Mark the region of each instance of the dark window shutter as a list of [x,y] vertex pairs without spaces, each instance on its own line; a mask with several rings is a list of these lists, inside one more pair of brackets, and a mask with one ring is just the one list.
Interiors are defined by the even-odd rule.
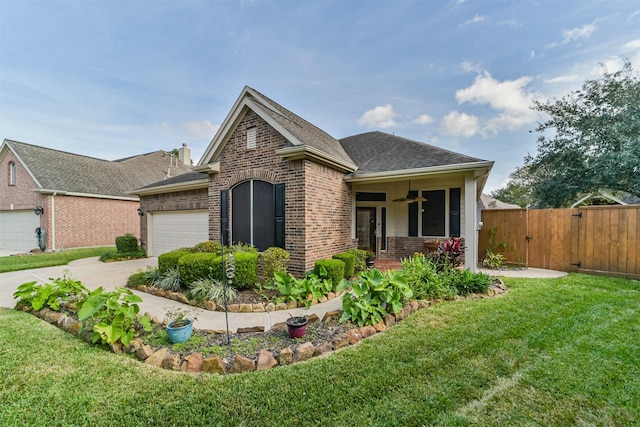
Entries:
[[460,237],[461,225],[460,219],[461,217],[460,213],[461,199],[461,188],[450,188],[450,235],[456,237]]
[[220,195],[220,227],[221,243],[224,245],[228,245],[229,231],[229,209],[228,190],[221,190]]
[[285,184],[281,183],[282,184],[275,184],[274,189],[275,233],[275,246],[285,249]]
[[[418,236],[418,202],[414,202],[409,204],[408,208],[409,216],[409,225],[408,236]],[[413,190],[408,193],[409,197],[418,197],[418,190]]]

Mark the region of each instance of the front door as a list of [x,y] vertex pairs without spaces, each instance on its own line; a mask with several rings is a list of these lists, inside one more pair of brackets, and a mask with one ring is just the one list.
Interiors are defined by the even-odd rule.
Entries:
[[376,207],[356,207],[356,237],[358,240],[358,249],[370,250],[376,252]]

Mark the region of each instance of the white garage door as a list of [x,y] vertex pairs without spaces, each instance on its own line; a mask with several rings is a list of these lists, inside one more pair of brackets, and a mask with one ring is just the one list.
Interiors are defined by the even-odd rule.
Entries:
[[6,250],[27,251],[38,247],[35,233],[35,229],[40,226],[39,216],[35,215],[33,210],[18,210],[14,211],[0,211],[0,249]]
[[188,247],[208,240],[208,210],[198,210],[196,211],[177,211],[149,213],[149,228],[148,232],[150,253],[147,255],[156,256],[183,247]]

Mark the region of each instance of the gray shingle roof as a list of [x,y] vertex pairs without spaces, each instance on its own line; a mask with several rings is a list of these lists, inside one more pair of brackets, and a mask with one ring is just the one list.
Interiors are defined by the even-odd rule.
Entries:
[[175,157],[171,157],[161,150],[114,161],[109,161],[9,140],[4,141],[11,148],[38,182],[41,189],[106,196],[125,197],[130,197],[129,191],[164,179],[168,176],[177,176],[191,171],[191,167],[180,162]]
[[354,163],[341,145],[339,141],[321,129],[280,105],[253,88],[248,88],[252,91],[257,94],[259,98],[249,95],[255,102],[264,107],[263,111],[271,117],[301,141],[308,145],[318,149],[347,163]]
[[464,155],[416,141],[378,131],[374,131],[340,139],[340,142],[345,151],[359,168],[358,173],[371,173],[422,168],[480,162],[486,162],[484,160]]
[[201,172],[197,172],[193,171],[174,177],[170,178],[160,181],[152,183],[140,188],[135,189],[140,190],[152,188],[166,185],[186,183],[188,182],[201,180],[205,179],[208,180],[209,176],[207,173]]

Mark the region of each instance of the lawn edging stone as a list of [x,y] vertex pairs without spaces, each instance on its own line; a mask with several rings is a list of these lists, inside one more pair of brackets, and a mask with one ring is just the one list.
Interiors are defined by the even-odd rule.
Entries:
[[[217,356],[203,358],[201,352],[187,354],[183,357],[179,354],[170,352],[166,347],[155,350],[141,338],[135,338],[126,346],[110,349],[115,353],[125,353],[133,356],[144,364],[164,369],[195,374],[208,373],[219,375],[266,370],[279,366],[285,366],[323,356],[352,345],[356,345],[365,339],[375,336],[405,319],[415,312],[442,302],[434,299],[429,301],[410,301],[396,315],[388,314],[383,321],[371,326],[355,327],[333,337],[330,341],[315,345],[311,342],[305,342],[294,348],[287,347],[275,353],[267,349],[260,350],[254,357],[237,354],[228,358]],[[91,344],[92,331],[82,329],[82,323],[64,313],[45,308],[36,311],[23,308],[22,310],[30,313]],[[475,300],[499,296],[508,291],[501,279],[496,277],[496,281],[486,294],[474,294],[457,298],[454,300]],[[336,310],[325,313],[321,320],[315,313],[308,316],[310,323],[336,321],[343,312]],[[264,326],[239,328],[238,332],[264,332]],[[272,326],[271,330],[286,330],[284,321]],[[226,333],[226,331],[211,331],[217,333]]]

